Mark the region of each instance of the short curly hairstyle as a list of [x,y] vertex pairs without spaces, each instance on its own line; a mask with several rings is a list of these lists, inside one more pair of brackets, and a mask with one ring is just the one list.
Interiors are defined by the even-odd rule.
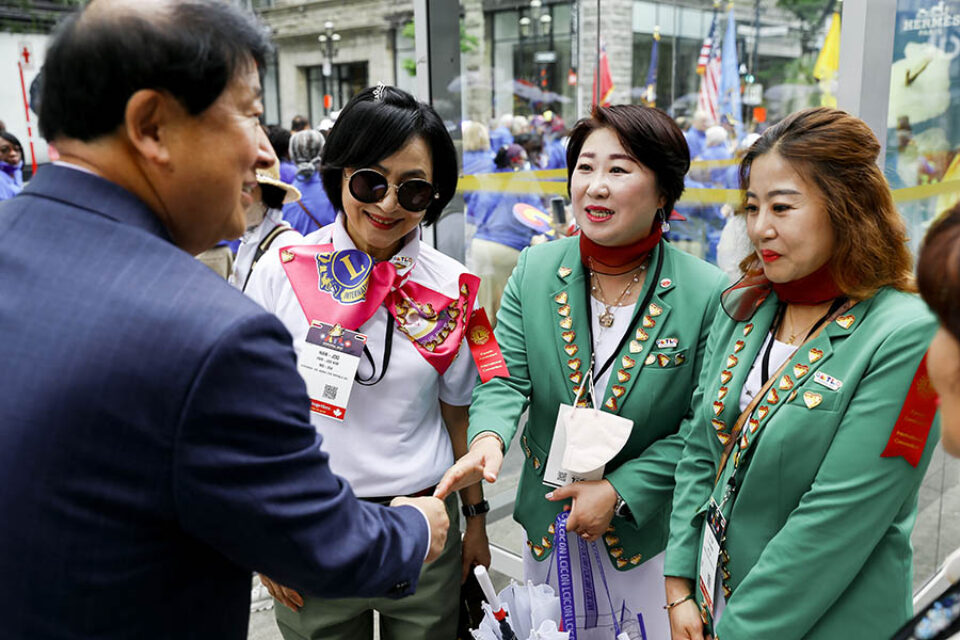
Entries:
[[579,120],[570,133],[566,156],[567,162],[567,190],[569,195],[572,176],[583,145],[590,134],[599,129],[608,128],[614,131],[624,149],[655,174],[657,187],[665,202],[665,212],[669,216],[684,190],[684,177],[690,166],[689,148],[683,133],[672,119],[662,110],[639,105],[615,105],[610,107],[595,107],[590,117]]

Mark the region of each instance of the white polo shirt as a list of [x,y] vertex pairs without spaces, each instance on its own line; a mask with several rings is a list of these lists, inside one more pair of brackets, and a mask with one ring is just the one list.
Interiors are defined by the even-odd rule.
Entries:
[[[411,494],[436,484],[454,460],[450,438],[441,417],[439,400],[456,407],[469,405],[478,374],[465,339],[456,358],[442,377],[424,358],[409,339],[394,326],[391,359],[383,379],[373,387],[354,384],[343,423],[311,412],[311,422],[323,437],[323,449],[329,452],[331,469],[349,481],[356,495],[362,498]],[[279,250],[290,244],[284,236],[260,259],[247,286],[246,294],[279,317],[293,336],[293,344],[299,359],[306,339],[309,324],[279,259]],[[409,270],[409,279],[451,298],[458,297],[460,275],[467,271],[462,264],[419,241],[419,229],[414,229],[397,255],[413,265],[397,270],[402,274]],[[367,344],[379,378],[382,368],[388,312],[383,305],[357,330],[368,336]],[[295,242],[310,245],[332,243],[337,251],[356,248],[346,231],[340,214],[335,222]],[[366,380],[373,372],[367,357],[362,357],[358,375]]]

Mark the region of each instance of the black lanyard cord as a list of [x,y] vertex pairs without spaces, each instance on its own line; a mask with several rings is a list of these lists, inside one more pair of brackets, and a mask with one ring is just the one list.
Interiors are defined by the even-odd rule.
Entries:
[[[771,327],[766,348],[763,355],[761,372],[762,374],[761,385],[765,384],[770,377],[769,366],[770,358],[774,343],[776,339],[775,337],[785,317],[787,307],[787,303],[780,302],[778,308],[774,321]],[[847,296],[843,296],[834,299],[828,311],[822,316],[818,320],[807,332],[804,336],[803,343],[831,316],[847,301]]]
[[379,383],[383,378],[389,365],[391,355],[393,338],[394,319],[392,314],[388,311],[386,324],[384,353],[381,372],[379,376],[374,380],[376,373],[376,367],[371,353],[366,343],[363,348],[363,353],[369,362],[373,372],[367,378],[361,378],[359,374],[359,369],[355,375],[356,382],[364,386],[373,386]]
[[[659,280],[663,262],[664,248],[662,241],[658,245],[657,263],[651,280],[646,281],[649,285],[642,302],[635,309],[633,317],[627,329],[622,336],[616,348],[608,359],[603,364],[594,376],[595,380],[603,375],[616,359],[630,337],[639,317],[644,313],[651,300]],[[592,300],[591,287],[587,276],[586,297],[587,324],[589,332],[591,354],[595,353],[595,349],[592,322]],[[591,355],[591,369],[595,364],[593,355]]]

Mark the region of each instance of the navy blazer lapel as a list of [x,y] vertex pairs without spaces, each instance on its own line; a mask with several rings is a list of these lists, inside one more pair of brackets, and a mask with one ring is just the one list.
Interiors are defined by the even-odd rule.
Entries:
[[48,165],[39,170],[22,192],[20,196],[32,196],[54,200],[104,217],[118,222],[140,228],[151,234],[172,242],[167,229],[143,201],[126,189],[104,178],[80,169],[55,165]]

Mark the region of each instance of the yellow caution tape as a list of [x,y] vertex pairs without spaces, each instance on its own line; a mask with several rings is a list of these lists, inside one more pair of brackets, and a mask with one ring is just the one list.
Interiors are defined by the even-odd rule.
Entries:
[[[459,193],[480,191],[485,192],[567,196],[566,169],[468,175],[460,176],[457,189]],[[911,202],[950,194],[960,193],[960,178],[940,182],[892,190],[893,199],[897,203]],[[735,206],[740,205],[742,196],[739,189],[687,188],[678,204],[729,204]],[[730,162],[728,161],[708,161],[712,162]]]

